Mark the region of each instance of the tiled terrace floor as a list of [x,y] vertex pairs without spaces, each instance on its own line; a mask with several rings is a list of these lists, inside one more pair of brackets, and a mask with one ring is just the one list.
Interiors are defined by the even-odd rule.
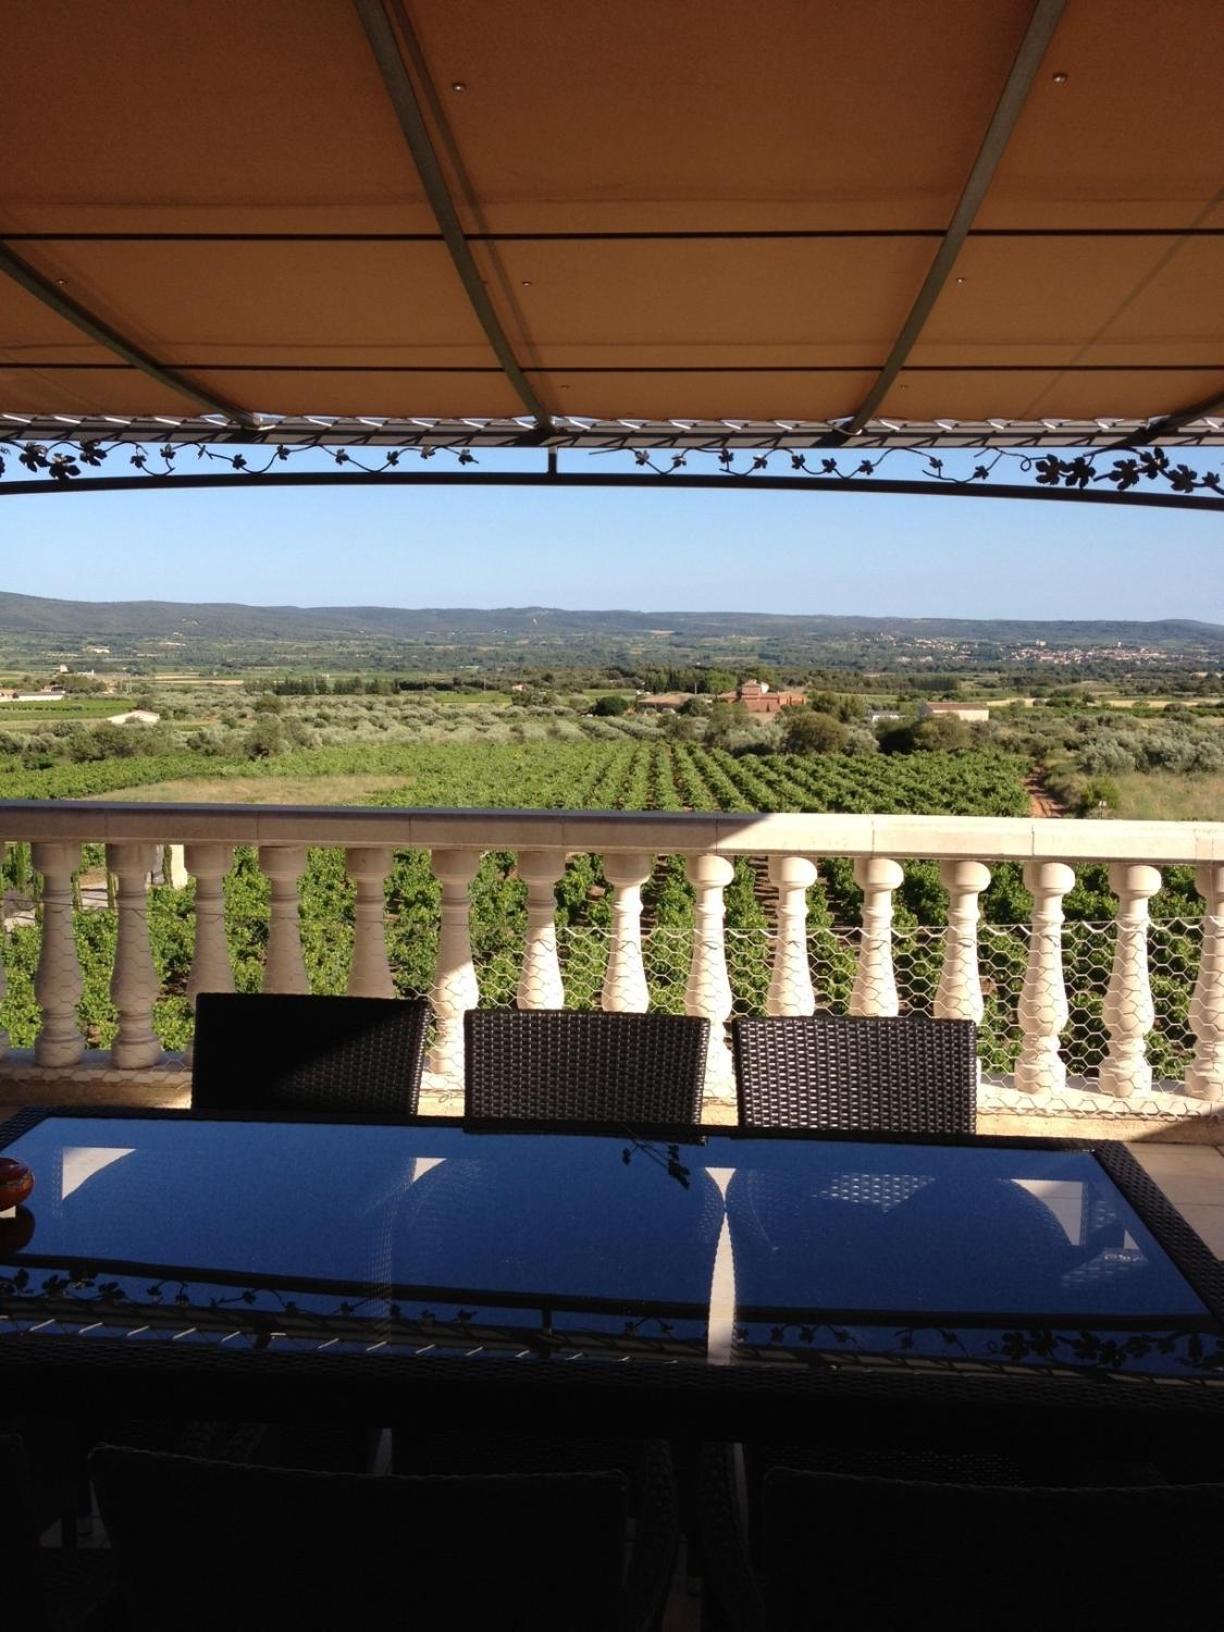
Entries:
[[1216,1256],[1224,1259],[1224,1149],[1217,1146],[1150,1144],[1135,1142],[1128,1147],[1135,1158]]

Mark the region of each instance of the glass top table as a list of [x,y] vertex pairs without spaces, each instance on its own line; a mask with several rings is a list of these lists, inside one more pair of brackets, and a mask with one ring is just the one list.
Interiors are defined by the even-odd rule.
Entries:
[[0,1220],[0,1364],[25,1339],[118,1344],[151,1358],[160,1345],[266,1355],[647,1362],[703,1368],[959,1367],[1206,1379],[1224,1376],[1219,1303],[1203,1249],[1120,1147],[984,1140],[929,1142],[691,1130],[673,1135],[616,1130],[510,1130],[429,1119],[393,1124],[282,1119],[251,1121],[183,1114],[25,1113],[0,1130],[0,1146],[32,1167],[37,1189],[19,1216]]

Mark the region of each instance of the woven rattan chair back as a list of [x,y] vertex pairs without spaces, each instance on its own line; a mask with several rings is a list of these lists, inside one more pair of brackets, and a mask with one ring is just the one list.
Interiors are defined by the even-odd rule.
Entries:
[[699,1122],[709,1027],[704,1019],[661,1014],[609,1014],[566,1011],[470,1011],[465,1015],[465,1063],[466,1115],[475,1118],[605,1121],[687,1125]]
[[415,1113],[418,1105],[428,1007],[423,1001],[285,994],[200,993],[197,1001],[192,1076],[192,1108],[211,1110],[251,1109],[401,1116]]
[[865,1018],[819,1015],[807,1017],[747,1018],[733,1021],[732,1032],[740,1122],[742,1126],[912,1133],[973,1133],[975,1126],[976,1078],[976,1028],[971,1021],[916,1018]]

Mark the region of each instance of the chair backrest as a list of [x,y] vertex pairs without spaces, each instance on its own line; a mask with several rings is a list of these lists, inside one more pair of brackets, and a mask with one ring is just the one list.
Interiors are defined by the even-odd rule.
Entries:
[[745,1126],[909,1133],[973,1133],[976,1119],[976,1026],[970,1021],[816,1015],[808,1017],[747,1018],[733,1021],[732,1033],[740,1124]]
[[0,1434],[0,1534],[3,1538],[5,1567],[4,1600],[6,1618],[16,1627],[27,1627],[36,1632],[48,1625],[39,1568],[40,1557],[33,1496],[23,1442],[18,1435]]
[[515,1476],[379,1477],[267,1468],[103,1446],[90,1457],[90,1469],[132,1627],[215,1632],[218,1616],[244,1627],[376,1625],[389,1628],[452,1623],[554,1629],[621,1624],[627,1506],[627,1480],[618,1471]]
[[[853,1623],[871,1627],[902,1626],[928,1605],[948,1628],[987,1623],[1006,1628],[1031,1627],[1052,1611],[1066,1625],[1134,1625],[1148,1613],[1185,1627],[1216,1619],[1219,1581],[1209,1549],[1182,1547],[1173,1560],[1154,1538],[1212,1534],[1224,1516],[1224,1484],[1067,1488],[963,1485],[839,1475],[775,1468],[764,1478],[765,1585],[770,1627],[801,1629]],[[1147,1537],[1151,1543],[1118,1556],[1120,1537]]]
[[293,1110],[399,1116],[417,1112],[428,1011],[426,1002],[393,999],[274,994],[200,993],[197,1000],[192,1073],[192,1102],[195,1109]]
[[505,1011],[469,1010],[465,1016],[465,1112],[469,1117],[585,1121],[626,1120],[641,1123],[688,1125],[699,1121],[709,1028],[704,1019],[661,1014],[612,1014],[566,1011]]

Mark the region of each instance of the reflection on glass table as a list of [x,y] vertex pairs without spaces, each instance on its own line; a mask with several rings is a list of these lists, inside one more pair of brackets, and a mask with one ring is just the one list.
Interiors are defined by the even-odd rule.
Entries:
[[738,1169],[727,1190],[727,1208],[735,1266],[737,1359],[802,1358],[813,1364],[890,1356],[915,1360],[980,1360],[1184,1372],[1219,1363],[1220,1349],[1205,1307],[1090,1151],[833,1142],[803,1146],[775,1140]]

